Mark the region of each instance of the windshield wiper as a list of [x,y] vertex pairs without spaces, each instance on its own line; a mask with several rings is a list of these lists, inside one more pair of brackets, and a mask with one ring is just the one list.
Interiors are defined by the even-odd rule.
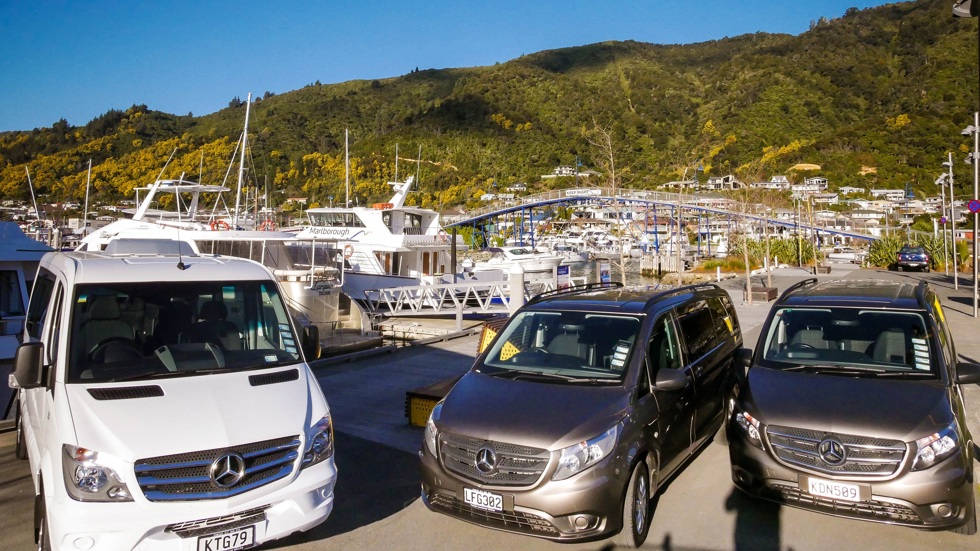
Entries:
[[607,384],[611,383],[615,384],[619,383],[618,379],[606,378],[586,378],[554,373],[525,370],[512,370],[507,370],[490,375],[494,377],[507,378],[515,380],[523,378],[532,378],[537,377],[547,379],[554,379],[572,383],[598,383]]
[[867,366],[841,365],[839,364],[802,364],[783,368],[783,371],[817,373],[825,373],[839,375],[867,375],[871,374],[878,375],[888,373],[886,369]]
[[232,368],[214,368],[212,369],[193,370],[181,371],[170,371],[146,373],[111,378],[108,382],[119,382],[141,380],[145,379],[172,378],[200,375],[206,375],[236,371]]

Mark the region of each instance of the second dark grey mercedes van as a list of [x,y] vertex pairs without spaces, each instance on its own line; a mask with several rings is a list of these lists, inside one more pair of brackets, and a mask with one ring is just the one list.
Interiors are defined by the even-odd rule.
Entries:
[[595,284],[541,295],[518,311],[441,403],[436,405],[426,427],[421,452],[422,498],[429,509],[487,527],[560,541],[585,541],[609,537],[622,531],[619,543],[631,547],[644,543],[652,516],[651,503],[659,485],[675,473],[721,428],[727,398],[734,383],[733,356],[743,342],[738,321],[728,294],[712,284],[654,293],[624,290],[621,286]]

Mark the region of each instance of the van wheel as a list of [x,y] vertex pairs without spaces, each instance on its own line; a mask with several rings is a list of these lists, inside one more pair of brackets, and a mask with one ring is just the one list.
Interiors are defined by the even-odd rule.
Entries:
[[16,429],[15,452],[15,457],[18,459],[23,460],[27,458],[27,449],[24,440],[23,422],[20,411],[20,403],[18,398],[15,405],[15,421]]
[[971,503],[967,515],[967,522],[963,525],[957,528],[951,530],[952,532],[965,535],[975,535],[977,531],[976,510],[976,488],[973,488]]
[[634,469],[629,481],[623,505],[623,527],[616,539],[616,545],[628,548],[638,548],[643,544],[648,534],[651,515],[651,495],[648,471],[645,463],[641,460]]
[[36,551],[51,551],[52,547],[50,541],[50,537],[48,530],[46,516],[46,508],[43,493],[35,497],[35,540],[37,544]]

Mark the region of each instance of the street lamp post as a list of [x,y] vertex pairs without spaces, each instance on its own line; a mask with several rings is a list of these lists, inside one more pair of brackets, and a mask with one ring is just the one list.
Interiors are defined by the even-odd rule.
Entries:
[[955,218],[956,220],[954,201],[954,193],[953,182],[954,184],[953,172],[952,153],[948,151],[948,161],[942,164],[949,169],[947,180],[949,187],[950,222],[951,228],[951,254],[953,261],[953,269],[954,289],[958,289],[958,259],[956,245],[956,233]]
[[936,179],[935,184],[939,186],[941,191],[941,216],[940,220],[942,228],[943,245],[944,259],[945,275],[949,276],[949,257],[947,245],[946,226],[947,219],[946,216],[947,212],[946,208],[945,187],[947,177],[946,173],[942,174]]

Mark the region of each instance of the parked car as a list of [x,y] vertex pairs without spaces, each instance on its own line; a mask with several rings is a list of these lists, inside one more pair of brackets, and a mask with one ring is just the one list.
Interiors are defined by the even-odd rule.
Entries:
[[421,451],[422,498],[429,509],[490,528],[561,541],[588,541],[620,534],[620,544],[637,547],[646,539],[652,514],[651,504],[659,486],[682,468],[721,427],[726,399],[734,383],[734,356],[742,341],[739,324],[728,294],[712,284],[653,293],[626,290],[617,285],[593,284],[540,295],[516,312],[470,370],[434,408],[426,426]]
[[24,341],[15,353],[13,386],[18,388],[15,456],[28,459],[35,492],[33,531],[39,549],[187,549],[231,551],[250,547],[308,529],[324,521],[333,509],[336,474],[331,413],[304,356],[319,353],[316,327],[300,331],[291,320],[274,275],[259,264],[245,259],[195,256],[184,243],[179,254],[47,253],[41,260],[27,312]]
[[949,529],[970,535],[976,532],[973,440],[967,424],[960,385],[980,382],[980,365],[960,362],[938,298],[929,285],[877,280],[842,280],[820,283],[814,278],[788,288],[772,308],[754,352],[747,348],[739,353],[740,379],[727,428],[733,482],[750,495],[825,514],[925,529]]
[[922,246],[904,245],[900,250],[897,256],[896,267],[899,271],[914,270],[929,272],[931,259]]

